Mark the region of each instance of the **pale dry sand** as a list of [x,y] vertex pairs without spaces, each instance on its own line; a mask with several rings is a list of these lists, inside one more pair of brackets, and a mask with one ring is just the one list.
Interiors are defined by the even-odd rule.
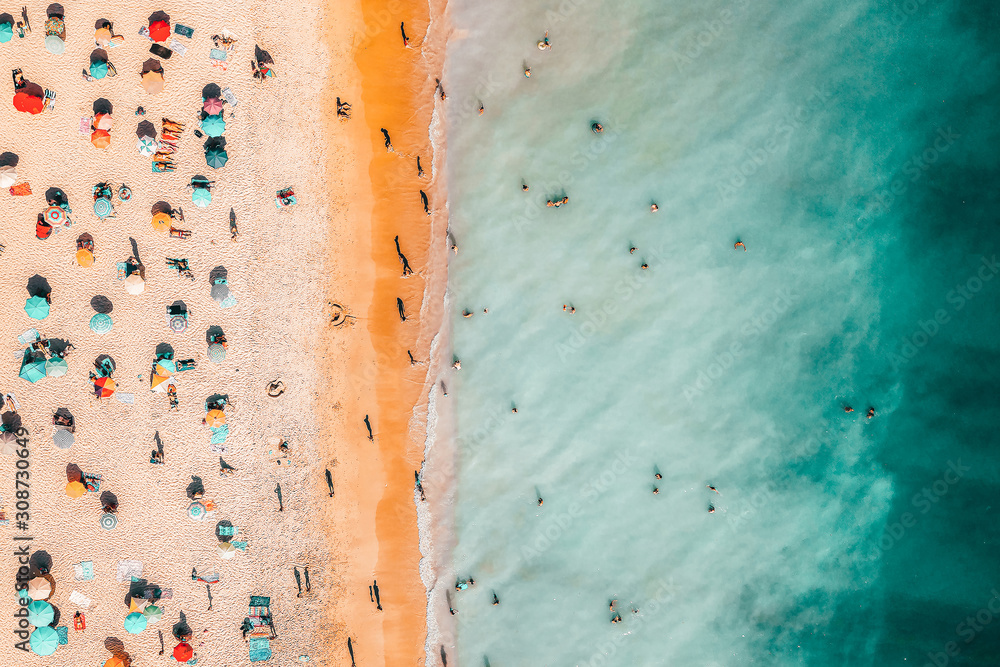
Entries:
[[[249,665],[247,650],[238,630],[251,594],[269,595],[279,635],[270,664],[288,665],[304,654],[320,665],[350,665],[345,640],[352,635],[359,665],[423,663],[424,597],[417,570],[415,511],[412,500],[412,469],[419,466],[419,421],[410,420],[424,377],[414,372],[415,394],[385,398],[379,388],[400,382],[385,369],[373,295],[376,272],[386,271],[385,248],[373,249],[372,196],[368,166],[373,149],[352,48],[362,20],[361,9],[347,3],[175,3],[161,8],[196,31],[185,55],[165,60],[165,92],[148,97],[138,83],[149,43],[136,33],[156,7],[126,1],[98,10],[67,6],[67,49],[58,57],[43,48],[44,4],[28,5],[35,33],[0,46],[0,70],[22,67],[26,78],[58,92],[56,109],[34,117],[16,112],[9,103],[0,104],[1,150],[18,154],[20,181],[30,181],[34,195],[16,198],[2,192],[0,284],[6,297],[0,308],[0,390],[16,395],[31,439],[31,529],[0,528],[0,538],[13,545],[14,534],[32,535],[32,548],[52,554],[57,588],[53,599],[70,631],[70,642],[47,659],[15,651],[13,633],[0,646],[0,664],[95,665],[110,657],[104,640],[117,636],[140,665],[158,662],[160,628],[171,651],[170,629],[183,611],[193,630],[199,665]],[[123,631],[125,584],[115,581],[115,564],[126,559],[143,561],[145,578],[172,591],[162,622],[137,636]],[[230,163],[219,172],[206,168],[195,128],[204,84],[230,85],[240,102],[226,130]],[[73,343],[69,375],[29,384],[17,377],[20,351],[15,336],[30,327]],[[141,104],[158,129],[161,116],[187,124],[173,174],[150,174],[150,161],[135,150],[136,106]],[[64,495],[66,464],[104,475],[102,489],[118,494],[119,526],[109,533],[98,526],[100,507],[95,493],[73,501]],[[171,343],[178,359],[195,358],[199,367],[177,375],[180,412],[169,413],[166,395],[149,393],[148,375],[156,344]],[[222,479],[202,421],[204,398],[217,391],[231,396],[227,461],[240,471]],[[97,18],[111,19],[126,43],[108,52],[119,76],[89,83],[82,80]],[[76,225],[43,242],[34,238],[34,221],[50,185],[68,193]],[[87,373],[102,352],[115,358],[120,392],[135,394],[135,405],[92,399]],[[100,152],[77,129],[97,98],[107,98],[116,106],[111,148]],[[183,207],[193,238],[184,242],[151,230],[149,205],[161,199]],[[101,223],[92,213],[91,187],[102,179],[130,185],[134,198],[117,206],[117,217]],[[136,240],[149,278],[145,294],[129,296],[116,278],[115,263],[130,256],[129,236]],[[52,284],[53,313],[41,323],[29,319],[22,310],[27,280],[38,273]],[[215,553],[214,521],[226,519],[236,524],[249,549],[226,562]],[[188,520],[185,487],[198,474],[218,509],[210,521]],[[65,406],[77,417],[76,444],[67,452],[53,447],[50,415]],[[209,64],[210,36],[225,27],[240,40],[226,73]],[[114,331],[100,337],[89,330],[90,298],[105,294],[113,303]],[[225,311],[210,299],[208,273],[221,264],[239,304]],[[248,74],[255,41],[274,55],[278,78],[259,85]],[[218,180],[210,207],[198,210],[184,187],[196,173]],[[205,331],[220,325],[229,338],[229,357],[219,366],[206,360]],[[191,327],[182,335],[168,331],[163,313],[178,298],[191,310]],[[95,237],[96,263],[88,269],[74,265],[75,238],[84,231]],[[85,632],[72,631],[73,589],[92,599]],[[14,457],[4,456],[0,499],[14,512]],[[328,327],[331,299],[346,305],[359,319],[340,329]],[[280,436],[290,441],[292,467],[278,466],[266,439]],[[313,591],[296,599],[292,564],[309,565]],[[212,588],[214,610],[208,613],[205,585],[191,581],[191,568],[223,576]],[[187,281],[165,266],[164,256],[189,258],[196,281]],[[275,210],[274,191],[294,185],[300,204],[289,210]],[[347,124],[332,121],[336,94],[355,105],[355,118]],[[365,596],[371,578],[379,578],[386,612],[378,614]],[[92,559],[97,577],[92,582],[74,582],[72,564]],[[426,359],[428,338],[413,331],[403,347]],[[165,444],[165,466],[148,462],[156,429]],[[280,377],[288,389],[279,400],[265,396],[265,383]],[[12,545],[0,562],[12,584],[17,566]],[[376,451],[363,435],[366,412],[379,432]],[[236,209],[241,237],[229,241],[229,206]],[[0,600],[0,614],[14,629],[12,596]],[[338,496],[328,499],[323,469],[332,471]],[[409,258],[416,268],[426,242],[416,238]],[[286,511],[278,513],[274,487],[281,482]],[[398,441],[386,436],[397,427],[410,434]]]

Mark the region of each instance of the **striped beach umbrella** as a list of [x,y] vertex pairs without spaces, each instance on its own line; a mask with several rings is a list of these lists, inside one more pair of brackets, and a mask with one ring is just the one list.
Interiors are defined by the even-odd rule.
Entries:
[[[106,530],[112,530],[116,527],[118,520],[116,515],[112,513],[103,513],[99,522],[102,528]],[[128,627],[128,619],[126,619],[126,630]],[[145,627],[145,622],[143,621],[143,630]],[[134,633],[135,634],[142,631],[140,630]]]
[[95,392],[99,398],[106,398],[112,396],[116,389],[116,383],[109,377],[99,377],[94,382]]
[[59,646],[58,635],[55,629],[48,626],[39,627],[30,635],[29,642],[30,647],[33,652],[39,655],[46,656],[53,654]]
[[89,326],[90,326],[91,330],[98,334],[104,334],[112,330],[113,322],[109,315],[102,313],[97,313],[91,318]]
[[66,213],[64,209],[58,206],[50,206],[43,212],[43,218],[45,222],[54,227],[65,224],[66,220]]
[[235,555],[236,551],[235,547],[233,546],[231,542],[220,542],[217,547],[218,553],[222,559],[231,559]]
[[150,605],[143,611],[143,615],[146,616],[148,624],[154,624],[162,619],[163,612],[160,607],[154,605]]
[[48,626],[54,619],[54,610],[51,604],[43,600],[35,600],[27,605],[27,610],[28,614],[27,619],[30,624],[39,627]]
[[104,219],[110,216],[113,212],[113,207],[109,199],[101,197],[94,200],[94,211],[98,218]]
[[158,142],[154,139],[150,137],[143,137],[137,140],[137,147],[140,153],[144,156],[151,156],[158,150]]
[[53,440],[58,449],[70,449],[75,441],[75,437],[70,431],[63,429],[56,431],[53,435]]
[[226,358],[226,349],[221,343],[214,343],[208,346],[208,359],[214,363],[220,363]]

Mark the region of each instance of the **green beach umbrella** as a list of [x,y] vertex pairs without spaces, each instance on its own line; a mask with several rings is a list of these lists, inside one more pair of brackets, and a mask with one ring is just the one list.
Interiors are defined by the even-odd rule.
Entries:
[[216,169],[224,167],[228,160],[228,155],[226,151],[221,149],[214,148],[206,151],[206,159],[208,166]]
[[24,309],[28,316],[34,319],[41,320],[45,319],[49,314],[50,307],[47,301],[43,297],[35,295],[27,299],[25,304]]
[[210,137],[217,137],[221,136],[225,130],[226,124],[221,114],[217,115],[211,115],[202,120],[201,126],[206,135]]
[[12,40],[13,34],[13,28],[12,24],[8,22],[3,22],[5,23],[0,23],[0,43],[6,43]]
[[27,354],[23,363],[19,375],[22,378],[32,383],[34,383],[46,376],[45,363],[44,359],[31,359]]
[[68,371],[68,363],[63,359],[56,357],[45,362],[45,369],[47,377],[60,377],[65,375]]
[[106,77],[108,72],[108,65],[106,61],[99,61],[91,62],[90,69],[90,74],[96,79],[102,79]]
[[124,629],[131,634],[140,634],[147,626],[148,620],[142,613],[136,612],[131,612],[126,617],[124,623]]
[[48,626],[54,619],[54,610],[51,604],[46,601],[40,600],[30,602],[27,607],[28,614],[27,619],[30,624],[39,627]]
[[148,605],[143,613],[147,620],[147,624],[154,624],[162,618],[163,612],[160,607],[153,605]]
[[59,646],[58,634],[55,629],[47,626],[43,626],[36,629],[30,636],[29,641],[30,647],[35,654],[46,656],[53,654]]
[[112,320],[109,315],[102,313],[97,313],[90,319],[90,327],[92,331],[99,334],[103,334],[111,331],[113,324]]
[[212,199],[211,192],[206,188],[195,188],[192,194],[192,200],[198,207],[207,207]]
[[208,348],[208,359],[214,363],[220,363],[226,358],[226,348],[222,345],[218,343],[213,343]]

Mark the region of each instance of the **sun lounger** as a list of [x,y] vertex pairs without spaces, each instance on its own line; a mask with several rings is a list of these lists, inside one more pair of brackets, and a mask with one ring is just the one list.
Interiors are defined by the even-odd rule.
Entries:
[[272,655],[269,638],[255,638],[248,641],[249,649],[249,655],[251,662],[265,661],[270,659]]
[[82,480],[88,492],[97,493],[100,489],[100,484],[102,479],[102,475],[84,473],[82,476]]

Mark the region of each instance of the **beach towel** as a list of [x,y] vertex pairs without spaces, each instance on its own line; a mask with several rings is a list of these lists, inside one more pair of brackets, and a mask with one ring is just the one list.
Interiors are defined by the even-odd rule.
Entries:
[[121,560],[117,566],[117,579],[118,583],[122,583],[127,580],[131,580],[142,576],[143,568],[142,562],[130,560]]
[[234,536],[238,529],[236,526],[220,526],[217,533],[221,536]]
[[126,393],[116,392],[115,396],[118,401],[124,404],[130,405],[134,405],[134,394]]
[[74,590],[69,597],[69,600],[74,604],[79,607],[86,609],[91,605],[91,600],[82,594]]
[[[24,332],[17,337],[18,342],[22,345],[26,346],[39,340],[40,340],[40,335],[37,329],[32,328]],[[18,352],[19,356],[20,352]]]
[[210,427],[211,431],[212,431],[211,444],[222,444],[226,442],[229,434],[229,424],[223,424],[222,426],[216,427]]
[[73,565],[74,569],[75,579],[78,581],[89,581],[94,579],[93,565],[92,561],[83,561]]
[[9,188],[10,194],[14,196],[24,196],[32,194],[32,191],[29,183],[25,182],[13,186]]
[[68,626],[60,626],[55,628],[57,634],[58,640],[59,645],[68,645]]
[[249,656],[251,661],[253,662],[269,660],[272,655],[268,638],[258,638],[249,640]]
[[98,492],[100,489],[100,483],[102,479],[102,476],[93,474],[83,473],[82,480],[88,492]]
[[238,541],[234,540],[230,542],[236,549],[240,551],[245,552],[247,548],[247,541]]
[[177,54],[181,56],[186,55],[187,47],[178,42],[177,38],[172,38],[168,46],[169,46],[170,50]]

